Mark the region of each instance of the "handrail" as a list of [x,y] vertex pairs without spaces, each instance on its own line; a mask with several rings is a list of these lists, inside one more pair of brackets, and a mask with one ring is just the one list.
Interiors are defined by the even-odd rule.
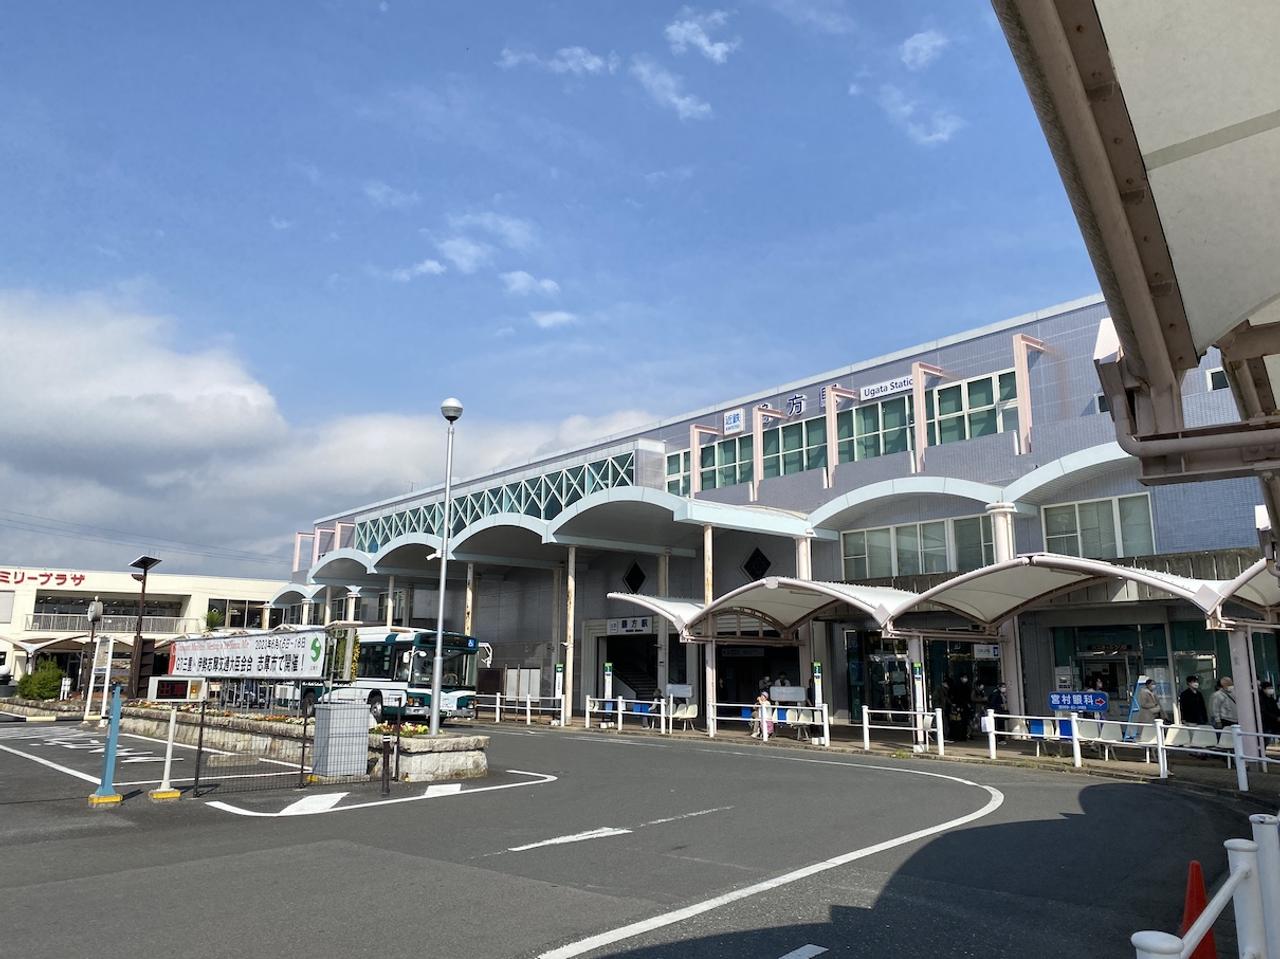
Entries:
[[[945,756],[945,742],[942,710],[939,708],[932,711],[914,710],[874,710],[863,704],[862,713],[863,751],[870,751],[870,730],[877,729],[896,731],[910,730],[914,736],[913,752],[927,752],[930,734],[933,736],[939,756]],[[912,717],[914,721],[909,725],[887,725],[871,723],[870,718],[873,715],[901,715]],[[929,723],[925,719],[932,719],[932,731]]]

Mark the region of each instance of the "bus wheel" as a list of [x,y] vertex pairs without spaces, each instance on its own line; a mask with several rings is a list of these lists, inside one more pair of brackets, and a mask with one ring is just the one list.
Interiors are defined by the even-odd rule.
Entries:
[[371,715],[376,723],[381,723],[383,719],[383,708],[382,697],[380,693],[375,692],[370,695],[368,700],[368,704]]
[[304,717],[310,718],[314,716],[315,710],[316,697],[314,691],[308,691],[303,694],[301,702],[301,710]]

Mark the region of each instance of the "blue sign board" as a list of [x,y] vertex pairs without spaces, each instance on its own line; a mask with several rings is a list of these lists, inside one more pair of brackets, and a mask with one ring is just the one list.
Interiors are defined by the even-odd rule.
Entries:
[[1108,711],[1109,699],[1107,692],[1096,691],[1068,691],[1050,692],[1048,699],[1049,711],[1068,711],[1102,713]]

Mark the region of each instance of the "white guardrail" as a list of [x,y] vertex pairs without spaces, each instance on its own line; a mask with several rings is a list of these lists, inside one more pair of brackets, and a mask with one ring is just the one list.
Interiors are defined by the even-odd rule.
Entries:
[[551,715],[553,725],[567,725],[567,719],[564,696],[541,696],[505,697],[501,694],[478,694],[474,697],[476,714],[479,718],[481,709],[493,711],[493,722],[500,723],[505,715],[508,719],[517,720],[523,718],[527,726],[532,724],[534,716]]
[[[917,752],[927,752],[930,738],[933,739],[939,756],[945,756],[944,728],[941,708],[931,712],[904,710],[875,710],[863,705],[862,710],[862,737],[864,751],[871,751],[870,733],[872,729],[911,732],[914,738],[913,750]],[[884,717],[889,721],[881,723],[872,722],[872,717]],[[894,717],[905,717],[905,721],[896,723],[892,722]]]
[[[1267,755],[1267,747],[1280,745],[1280,736],[1245,732],[1237,725],[1220,730],[1207,726],[1166,725],[1161,719],[1148,724],[1085,718],[1076,712],[1054,717],[995,713],[990,709],[982,716],[982,731],[987,735],[989,758],[997,759],[998,738],[1035,743],[1037,756],[1044,745],[1070,743],[1073,765],[1079,768],[1083,763],[1082,747],[1089,745],[1100,749],[1105,761],[1121,749],[1141,749],[1148,763],[1154,753],[1161,780],[1169,778],[1169,753],[1187,753],[1224,759],[1229,769],[1234,767],[1239,792],[1249,792],[1248,764],[1255,761],[1266,771],[1274,758]],[[1245,743],[1252,743],[1255,748],[1246,751]]]
[[[794,729],[796,739],[816,740],[824,747],[830,746],[830,719],[828,707],[824,704],[814,706],[771,703],[763,706],[763,723],[761,713],[762,705],[754,703],[713,703],[711,706],[713,721],[710,725],[709,735],[714,738],[716,727],[723,722],[743,722],[750,726],[752,735],[761,738],[764,742],[781,734],[777,730]],[[821,729],[819,737],[814,736],[814,728]]]
[[1132,934],[1130,941],[1137,959],[1166,959],[1170,957],[1190,958],[1229,904],[1233,906],[1236,926],[1237,956],[1241,959],[1280,959],[1280,820],[1276,816],[1259,814],[1251,816],[1253,840],[1231,838],[1224,843],[1228,858],[1229,876],[1182,937],[1159,931],[1145,930]]
[[592,725],[592,713],[601,715],[598,725],[602,728],[614,725],[620,732],[623,727],[624,717],[631,716],[639,719],[643,728],[654,728],[655,720],[659,734],[667,734],[671,731],[668,717],[674,715],[670,701],[661,699],[647,700],[627,699],[621,696],[609,698],[587,696],[585,702],[585,728],[590,729]]

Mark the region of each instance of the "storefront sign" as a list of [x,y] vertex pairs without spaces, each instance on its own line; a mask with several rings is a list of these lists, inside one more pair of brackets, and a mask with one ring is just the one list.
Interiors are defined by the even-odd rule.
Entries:
[[723,414],[723,422],[722,433],[726,436],[741,433],[744,429],[744,408],[738,408],[733,410],[727,411]]
[[998,644],[975,644],[973,648],[973,655],[975,660],[998,660],[1000,657],[1000,648]]
[[28,583],[39,587],[68,585],[78,587],[85,581],[86,574],[78,572],[32,571],[17,569],[0,569],[0,584],[17,585]]
[[648,634],[653,632],[651,617],[643,616],[607,620],[607,635]]
[[170,674],[175,676],[242,677],[289,680],[321,677],[324,657],[325,636],[323,629],[294,632],[277,632],[175,641],[172,648]]
[[194,702],[206,699],[207,685],[203,678],[177,678],[165,676],[154,676],[149,679],[147,699],[152,702],[174,701],[179,702]]
[[914,379],[912,375],[901,377],[861,387],[859,391],[859,401],[863,402],[906,391],[912,389],[914,385]]
[[1062,691],[1050,693],[1048,697],[1048,706],[1050,711],[1077,711],[1102,713],[1107,711],[1109,704],[1109,697],[1106,692],[1095,691]]

